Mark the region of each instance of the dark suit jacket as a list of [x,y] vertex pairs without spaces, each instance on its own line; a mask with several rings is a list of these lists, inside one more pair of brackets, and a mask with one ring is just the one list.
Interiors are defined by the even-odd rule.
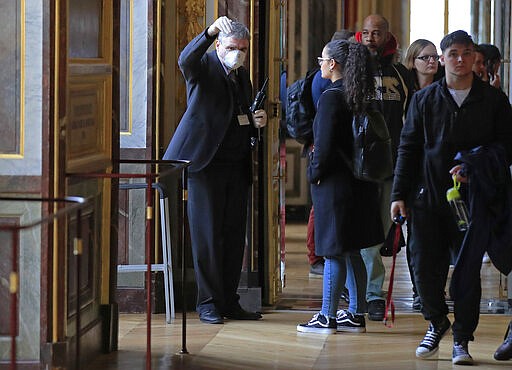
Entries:
[[[208,165],[214,156],[222,141],[231,122],[234,108],[233,96],[230,91],[228,78],[215,50],[210,52],[206,52],[215,39],[208,36],[206,30],[194,38],[183,50],[178,60],[179,66],[186,81],[187,93],[187,108],[162,159],[182,159],[191,161],[190,172],[195,172],[199,171]],[[251,102],[252,89],[248,74],[241,66],[238,70],[239,81],[247,102]]]

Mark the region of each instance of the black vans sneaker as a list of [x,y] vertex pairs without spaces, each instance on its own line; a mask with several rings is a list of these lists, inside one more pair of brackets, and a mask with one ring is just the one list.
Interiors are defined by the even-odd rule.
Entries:
[[459,342],[454,342],[452,356],[452,363],[455,365],[472,365],[473,363],[473,359],[469,353],[468,348],[468,342],[466,341],[463,341]]
[[297,332],[309,333],[330,334],[336,333],[336,319],[332,318],[328,318],[319,312],[313,316],[311,320],[307,323],[297,325]]
[[355,315],[351,313],[347,310],[338,310],[336,320],[337,327],[337,331],[344,332],[352,332],[361,333],[366,332],[365,318],[364,315]]
[[441,340],[448,330],[450,328],[451,324],[448,318],[445,318],[443,322],[435,326],[432,322],[431,322],[423,340],[420,343],[416,350],[416,357],[422,358],[426,358],[432,356],[437,352],[439,348],[439,344]]

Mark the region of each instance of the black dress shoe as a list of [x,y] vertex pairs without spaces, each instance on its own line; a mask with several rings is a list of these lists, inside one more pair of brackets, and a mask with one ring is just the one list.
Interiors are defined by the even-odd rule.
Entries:
[[382,321],[384,317],[385,313],[385,301],[381,299],[377,299],[369,302],[368,303],[368,318],[373,321]]
[[495,359],[501,361],[508,360],[512,359],[512,321],[511,321],[508,326],[504,341],[498,348],[495,353],[494,356]]
[[213,309],[210,309],[202,311],[199,314],[199,318],[201,322],[211,324],[222,324],[224,323],[223,319],[217,311],[217,310]]
[[258,320],[262,318],[262,314],[255,312],[250,312],[246,311],[240,307],[227,311],[222,315],[228,319],[235,320]]

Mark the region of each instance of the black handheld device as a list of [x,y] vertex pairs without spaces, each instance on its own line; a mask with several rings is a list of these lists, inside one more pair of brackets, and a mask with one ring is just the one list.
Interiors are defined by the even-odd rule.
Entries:
[[253,114],[257,109],[262,109],[264,101],[266,97],[266,95],[265,91],[268,83],[268,77],[267,77],[264,82],[262,88],[258,91],[254,100],[250,108],[250,110]]

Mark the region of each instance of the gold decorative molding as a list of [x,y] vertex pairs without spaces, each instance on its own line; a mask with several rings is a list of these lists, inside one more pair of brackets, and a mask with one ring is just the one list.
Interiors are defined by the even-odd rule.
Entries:
[[[175,56],[178,56],[186,45],[196,36],[203,31],[205,27],[206,11],[206,0],[179,0],[177,3],[178,21],[176,23],[177,30],[176,28],[177,41],[175,45],[177,47]],[[176,68],[175,72],[176,80],[175,89],[176,95],[176,126],[186,108],[186,87],[176,62]]]
[[[178,31],[179,39],[179,52],[191,40],[203,30],[205,26],[205,10],[206,6],[204,0],[180,0],[178,7],[178,11],[181,19],[182,17],[181,27]],[[201,23],[198,22],[202,19]]]

